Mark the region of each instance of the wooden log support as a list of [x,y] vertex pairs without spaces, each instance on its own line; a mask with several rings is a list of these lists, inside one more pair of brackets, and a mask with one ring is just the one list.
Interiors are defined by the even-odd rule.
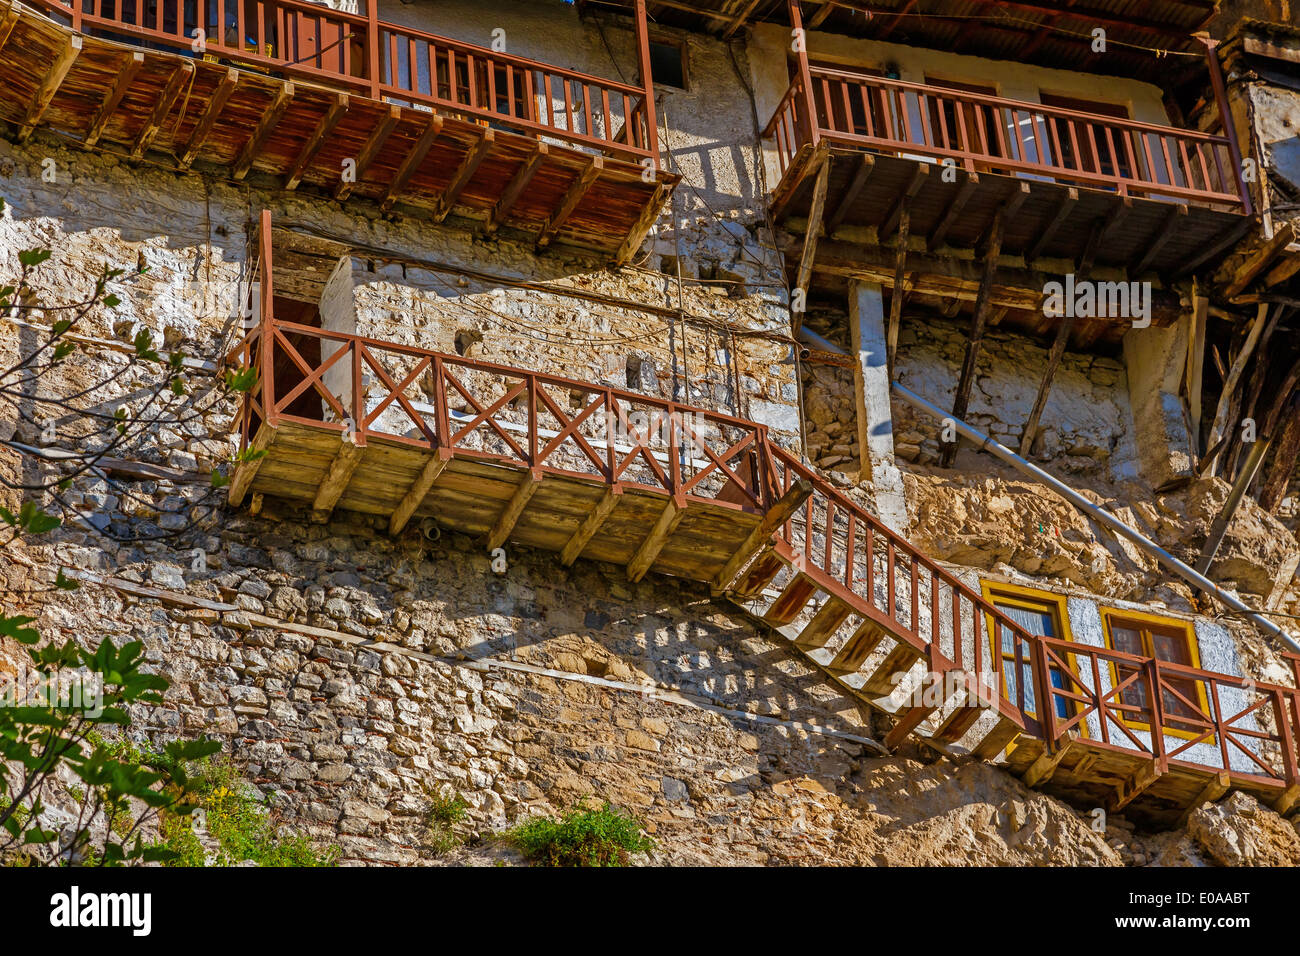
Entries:
[[891,289],[890,312],[886,335],[887,368],[890,381],[893,380],[897,348],[901,327],[901,317],[907,294],[906,284],[906,267],[908,248],[910,237],[910,199],[904,198],[900,214],[894,278]]
[[1292,813],[1300,802],[1300,783],[1291,783],[1272,805],[1272,809],[1283,817]]
[[1268,241],[1237,268],[1229,285],[1224,289],[1223,294],[1227,299],[1233,299],[1244,291],[1275,259],[1295,238],[1295,231],[1291,222],[1285,221],[1280,224],[1272,238]]
[[1261,507],[1274,515],[1285,499],[1294,471],[1294,462],[1300,458],[1300,392],[1294,392],[1290,400],[1289,411],[1280,436],[1277,440],[1272,462],[1266,471],[1257,499]]
[[1189,205],[1182,203],[1175,203],[1170,208],[1156,232],[1148,241],[1146,251],[1132,270],[1132,276],[1141,276],[1146,272],[1167,243],[1179,232],[1183,225],[1182,221],[1190,216]]
[[760,553],[750,566],[742,573],[729,593],[732,599],[743,602],[754,598],[766,589],[786,566],[774,549],[768,548]]
[[583,520],[562,550],[560,559],[563,566],[569,567],[575,562],[615,509],[622,495],[621,485],[614,485],[607,488],[597,505]]
[[240,75],[238,70],[230,67],[207,102],[206,108],[195,127],[185,148],[180,157],[180,165],[184,168],[190,167],[217,123],[225,106],[237,88]]
[[1076,265],[1076,271],[1081,278],[1086,278],[1092,270],[1099,252],[1104,246],[1106,238],[1130,215],[1133,207],[1133,200],[1129,197],[1123,197],[1112,205],[1107,215],[1094,224],[1088,241]]
[[[818,164],[809,214],[805,231],[803,249],[792,292],[806,297],[812,277],[817,248],[821,234],[829,184],[830,162],[829,150],[821,146],[814,161]],[[802,323],[803,311],[793,312],[792,326],[796,336]]]
[[943,719],[932,736],[933,740],[943,743],[955,743],[961,740],[970,730],[985,711],[983,707],[976,705],[963,705],[957,707]]
[[857,672],[886,636],[884,630],[873,620],[868,619],[862,622],[855,631],[839,650],[828,666],[828,670],[837,674],[847,674]]
[[233,507],[240,507],[247,492],[252,485],[266,455],[261,453],[266,453],[274,442],[276,429],[264,423],[260,427],[248,446],[251,455],[249,460],[242,461],[236,468],[228,489],[228,503]]
[[543,142],[538,142],[505,189],[493,207],[484,225],[484,232],[488,235],[495,235],[501,224],[510,214],[513,208],[549,155],[549,145]]
[[1263,284],[1266,288],[1271,288],[1288,280],[1300,272],[1300,253],[1292,253],[1285,258],[1264,277]]
[[351,180],[341,178],[334,192],[334,198],[339,201],[347,199],[368,168],[374,160],[396,127],[402,116],[401,106],[390,104],[371,132],[357,157]]
[[[954,403],[953,416],[958,421],[963,420],[967,412],[970,395],[974,382],[979,354],[987,324],[991,291],[995,277],[1000,254],[1004,227],[1006,206],[1002,206],[995,215],[990,231],[988,246],[984,254],[984,270],[979,292],[976,301],[969,340]],[[945,468],[951,467],[959,445],[959,440],[944,446],[941,458],[941,466]]]
[[889,652],[881,663],[870,674],[862,685],[861,689],[863,693],[882,697],[891,695],[901,679],[914,665],[921,655],[913,646],[901,641]]
[[435,143],[443,128],[443,118],[437,114],[432,114],[423,132],[408,152],[388,186],[381,201],[381,209],[386,211],[392,208],[401,192],[406,186]]
[[347,113],[350,103],[348,95],[343,93],[336,93],[330,107],[317,125],[312,134],[304,144],[284,183],[284,189],[292,191],[299,185],[306,171],[330,135]]
[[667,182],[661,180],[635,223],[615,254],[615,264],[620,267],[626,264],[640,248],[650,229],[658,219],[664,203],[672,188]]
[[563,226],[579,206],[604,169],[604,161],[602,157],[594,156],[569,188],[556,210],[543,227],[537,239],[538,248],[544,249],[552,242]]
[[932,166],[927,163],[919,163],[907,187],[897,198],[889,211],[878,226],[878,239],[882,242],[892,236],[899,226],[904,209],[910,207],[910,202],[921,190],[928,180]]
[[1047,366],[1045,370],[1032,408],[1023,430],[1019,448],[1020,457],[1028,457],[1037,433],[1039,423],[1049,397],[1053,378],[1060,365],[1076,323],[1075,316],[1069,314],[1061,318],[1053,344],[1049,352]]
[[1002,755],[1010,745],[1025,731],[1013,721],[1003,715],[992,730],[981,739],[972,752],[972,756],[982,761],[993,761]]
[[1159,760],[1154,758],[1146,762],[1130,777],[1121,783],[1110,799],[1108,811],[1112,813],[1118,813],[1127,807],[1153,785],[1164,774]]
[[521,517],[528,503],[540,487],[541,476],[540,471],[530,470],[525,475],[486,537],[486,547],[489,552],[501,547],[506,541]]
[[852,613],[852,608],[846,603],[834,597],[829,597],[795,639],[795,644],[805,650],[824,648]]
[[632,582],[640,581],[649,570],[680,524],[686,513],[686,505],[675,497],[670,499],[650,532],[638,548],[627,568],[627,579]]
[[875,169],[875,160],[872,154],[863,152],[859,158],[859,165],[850,184],[841,197],[833,214],[826,219],[825,228],[827,235],[831,235],[842,223],[867,185]]
[[469,150],[452,177],[448,185],[439,198],[432,215],[433,220],[440,223],[446,220],[459,200],[461,195],[475,175],[495,144],[495,132],[490,129],[484,129],[479,139]]
[[276,93],[271,103],[261,116],[258,123],[232,168],[232,175],[235,180],[242,180],[250,170],[254,161],[263,148],[293,99],[295,90],[292,81],[285,81]]
[[763,516],[759,523],[750,533],[742,544],[732,555],[713,581],[714,589],[721,592],[730,589],[743,568],[769,545],[771,537],[804,503],[814,490],[810,481],[799,478]]
[[68,37],[61,52],[53,61],[41,81],[34,99],[30,105],[26,115],[19,125],[19,130],[16,138],[18,142],[24,142],[31,134],[62,85],[82,49],[83,41],[81,35],[73,34]]
[[800,615],[808,602],[818,589],[816,583],[809,577],[803,574],[795,574],[763,616],[768,624],[778,627],[791,623]]
[[392,537],[400,534],[426,497],[450,461],[450,457],[444,457],[440,454],[434,454],[423,467],[420,473],[404,495],[390,518],[389,533]]
[[145,62],[144,53],[132,50],[118,69],[118,72],[103,102],[93,118],[83,138],[85,148],[91,148],[97,143],[112,116],[118,107]]
[[1231,786],[1231,778],[1228,771],[1220,771],[1206,783],[1204,787],[1180,816],[1175,829],[1181,829],[1185,827],[1191,815],[1198,809],[1207,804],[1215,802],[1227,794]]
[[0,50],[4,49],[7,44],[12,33],[20,18],[20,8],[16,3],[10,2],[0,20]]
[[887,734],[883,741],[885,748],[891,752],[895,750],[927,719],[939,708],[932,705],[912,706],[902,713],[893,727]]
[[980,180],[978,173],[970,172],[965,177],[943,217],[927,238],[927,248],[932,253],[942,247],[953,225],[958,222],[967,203],[978,187]]
[[349,441],[342,441],[340,449],[331,463],[314,499],[312,511],[312,520],[316,523],[326,523],[351,480],[352,476],[364,454],[364,446],[359,446]]
[[1065,758],[1075,748],[1076,738],[1073,732],[1067,732],[1054,749],[1046,749],[1023,773],[1022,780],[1027,787],[1036,788],[1050,781]]
[[138,135],[130,153],[130,161],[137,162],[143,158],[165,122],[173,106],[181,95],[186,85],[194,74],[195,68],[192,62],[184,61],[173,72],[162,92],[151,114]]
[[1263,302],[1258,308],[1257,315],[1237,356],[1225,377],[1207,443],[1207,456],[1201,466],[1203,474],[1213,478],[1217,472],[1219,463],[1223,457],[1220,453],[1227,442],[1229,430],[1233,427],[1233,410],[1238,384],[1248,365],[1268,321],[1269,305]]

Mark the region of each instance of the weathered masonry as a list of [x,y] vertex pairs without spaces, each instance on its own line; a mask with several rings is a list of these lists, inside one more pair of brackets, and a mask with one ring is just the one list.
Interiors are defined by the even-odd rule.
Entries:
[[[330,787],[356,772],[361,796],[406,806],[434,777],[422,747],[391,727],[445,718],[434,705],[383,703],[379,678],[352,687],[337,673],[298,686],[273,660],[309,640],[383,644],[382,677],[419,695],[416,673],[458,653],[482,666],[628,682],[607,660],[566,651],[540,666],[491,641],[448,648],[449,634],[528,635],[545,578],[599,566],[612,609],[554,625],[595,643],[619,607],[681,602],[671,613],[727,618],[697,665],[687,636],[649,684],[723,696],[730,711],[823,724],[870,753],[914,745],[963,761],[987,761],[1066,799],[1164,826],[1235,789],[1288,814],[1300,803],[1300,658],[1277,654],[1139,549],[1031,491],[1008,497],[1009,474],[896,397],[901,384],[1087,491],[1263,611],[1297,612],[1295,523],[1283,507],[1296,465],[1296,275],[1286,142],[1260,104],[1283,93],[1244,81],[1239,61],[1293,62],[1276,32],[1223,36],[1207,2],[1071,4],[881,0],[409,4],[234,0],[0,0],[5,256],[39,238],[69,275],[95,256],[156,267],[142,289],[123,289],[123,324],[94,330],[107,340],[146,326],[258,384],[164,449],[172,478],[241,453],[226,505],[239,540],[213,537],[212,575],[119,576],[114,569],[175,561],[164,546],[108,553],[90,537],[70,538],[89,585],[184,609],[184,637],[160,617],[151,650],[194,691],[182,723],[253,741],[262,775],[327,824]],[[446,564],[527,553],[497,603],[470,622],[412,623],[420,588],[461,588],[452,570],[402,557],[447,534]],[[484,795],[474,805],[520,812],[538,800],[511,759],[490,757],[455,783]],[[779,694],[719,666],[726,642],[746,633],[780,648]],[[330,753],[328,779],[275,777],[272,740]],[[338,740],[310,740],[303,715],[329,683],[344,715]],[[1264,545],[1219,549],[1236,510],[1249,497]],[[460,733],[509,713],[486,695],[452,705]],[[978,523],[1027,530],[1032,544],[1002,552],[967,531]],[[318,587],[303,582],[343,538],[361,555]],[[168,656],[170,643],[202,645],[204,675]],[[1241,489],[1191,496],[1217,475]],[[365,735],[391,733],[382,756],[365,751]],[[1244,418],[1257,422],[1264,446],[1240,438]],[[64,180],[41,179],[47,158]]]

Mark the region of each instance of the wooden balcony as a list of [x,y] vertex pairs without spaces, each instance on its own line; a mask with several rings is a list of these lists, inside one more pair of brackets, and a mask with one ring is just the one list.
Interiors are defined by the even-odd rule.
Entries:
[[772,196],[777,219],[811,214],[816,176],[824,162],[830,165],[824,206],[826,226],[871,229],[882,244],[895,236],[905,206],[912,236],[924,236],[930,254],[945,245],[968,249],[985,245],[998,209],[1004,210],[1001,251],[1024,256],[1029,266],[1041,259],[1066,259],[1078,267],[1114,266],[1136,277],[1150,273],[1172,277],[1190,272],[1241,235],[1250,222],[1251,196],[1235,174],[1240,162],[1231,138],[873,76],[812,67],[795,79],[764,132],[778,152],[782,177]]
[[182,170],[198,160],[225,168],[235,181],[255,172],[277,177],[286,190],[305,184],[341,200],[366,196],[388,209],[399,205],[441,221],[455,211],[493,235],[501,228],[535,239],[539,248],[560,242],[625,260],[637,249],[677,179],[660,170],[654,104],[643,89],[379,21],[373,14],[361,17],[298,0],[75,0],[67,5],[56,0],[0,0],[0,72],[9,93],[0,105],[0,117],[15,127],[21,140],[43,125],[92,147],[117,152],[134,162],[146,157]]
[[[998,761],[1031,783],[1089,806],[1103,805],[1141,819],[1166,822],[1232,788],[1246,790],[1286,813],[1300,800],[1295,744],[1300,733],[1300,690],[1031,635],[945,567],[927,557],[771,440],[764,425],[595,384],[283,321],[275,318],[270,219],[264,214],[261,232],[261,320],[228,361],[259,373],[238,418],[242,448],[260,452],[237,467],[229,490],[233,506],[259,495],[299,502],[324,521],[335,507],[374,516],[394,535],[416,522],[475,536],[485,548],[524,546],[554,553],[566,567],[581,557],[623,566],[633,582],[652,572],[706,583],[779,635],[839,692],[886,714],[894,722],[883,741],[891,749],[909,737],[950,756]],[[921,671],[957,691],[953,694],[912,696],[905,685]],[[1022,675],[995,690],[996,673]]]

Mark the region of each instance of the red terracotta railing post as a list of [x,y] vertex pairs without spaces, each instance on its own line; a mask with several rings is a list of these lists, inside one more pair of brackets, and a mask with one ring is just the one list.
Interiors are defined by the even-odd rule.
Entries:
[[1236,125],[1232,115],[1221,65],[1217,52],[1218,41],[1206,34],[1197,34],[1196,39],[1204,46],[1212,85],[1218,107],[1224,135],[1228,142],[1230,156],[1237,188],[1242,200],[1244,214],[1251,215],[1254,210],[1249,184],[1244,180],[1243,158],[1238,139]]
[[[644,88],[643,115],[646,126],[646,147],[657,169],[660,165],[658,145],[657,116],[654,92],[654,81],[651,68],[646,0],[635,0],[635,11],[634,15],[640,77]],[[628,117],[629,127],[633,118]]]

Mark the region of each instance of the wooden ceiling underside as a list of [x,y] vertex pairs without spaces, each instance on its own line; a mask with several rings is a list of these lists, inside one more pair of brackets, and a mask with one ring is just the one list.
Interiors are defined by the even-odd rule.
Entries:
[[[310,188],[341,201],[358,196],[440,221],[452,213],[476,219],[493,234],[499,227],[535,240],[539,246],[565,245],[623,261],[637,249],[678,179],[663,172],[646,183],[640,165],[553,144],[458,117],[390,104],[312,84],[293,82],[223,64],[82,36],[27,9],[0,5],[0,116],[21,140],[39,127],[135,162],[146,159],[177,170],[199,163],[220,168],[237,181],[254,172],[278,178],[283,189]],[[355,162],[355,182],[344,182],[346,160]]]

